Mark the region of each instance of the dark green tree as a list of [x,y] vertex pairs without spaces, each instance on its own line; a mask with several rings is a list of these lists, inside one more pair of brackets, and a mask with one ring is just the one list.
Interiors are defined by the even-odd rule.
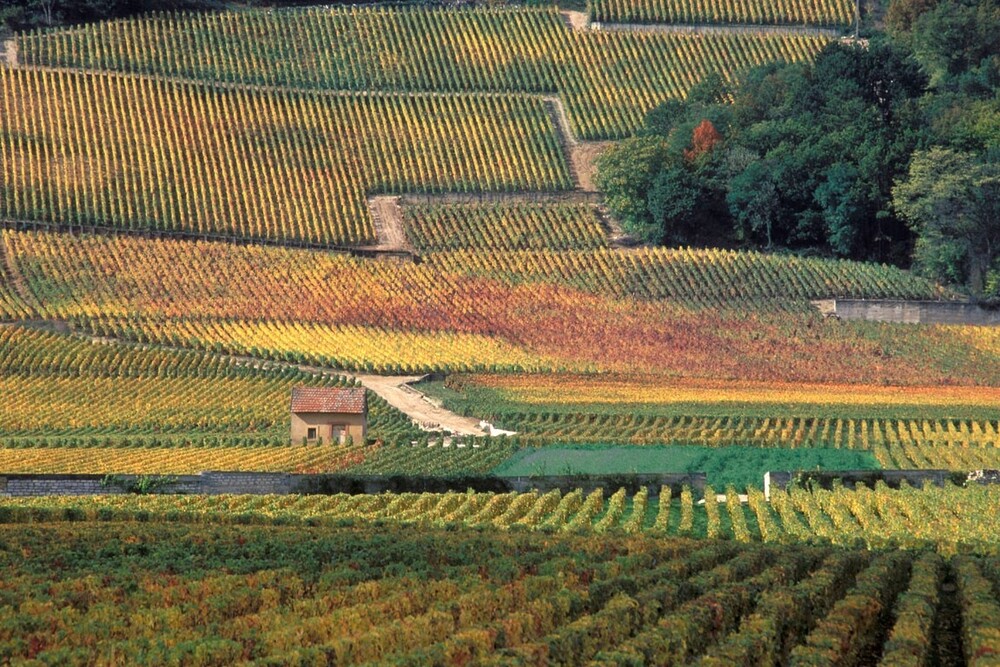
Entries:
[[999,270],[1000,248],[1000,163],[995,156],[980,158],[973,154],[938,147],[915,154],[906,179],[893,190],[893,202],[899,212],[909,223],[917,236],[914,257],[917,267],[935,279],[955,283],[965,282],[975,297],[996,297],[1000,295],[986,291],[988,282],[996,283],[990,273]]
[[690,244],[694,231],[692,223],[698,203],[700,191],[691,173],[681,165],[674,165],[660,171],[655,178],[647,195],[647,204],[653,224],[659,228],[658,242],[673,245]]
[[666,159],[666,149],[662,138],[656,135],[629,138],[613,146],[602,154],[597,163],[598,169],[596,184],[605,193],[605,200],[610,210],[621,222],[623,229],[644,242],[660,243],[663,233],[660,224],[653,219],[648,206],[648,195],[651,187]]

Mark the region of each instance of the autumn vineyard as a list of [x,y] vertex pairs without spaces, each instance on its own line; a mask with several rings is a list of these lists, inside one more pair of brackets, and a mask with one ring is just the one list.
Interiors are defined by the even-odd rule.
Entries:
[[[605,158],[618,145],[650,146],[651,126],[720,86],[714,104],[738,106],[740,83],[780,63],[807,67],[834,46],[868,49],[847,38],[856,7],[840,0],[593,0],[564,7],[542,3],[406,3],[163,11],[0,34],[0,155],[0,633],[0,665],[645,665],[853,667],[1000,666],[1000,483],[1000,400],[1000,327],[961,323],[907,323],[838,317],[838,299],[954,305],[968,300],[964,286],[896,265],[753,243],[752,234],[718,245],[644,242],[613,199]],[[366,437],[290,437],[293,388],[364,388]],[[183,492],[183,481],[213,472],[298,483],[294,492]],[[704,143],[687,128],[666,140],[692,165],[722,139]],[[733,150],[731,168],[751,158]]]

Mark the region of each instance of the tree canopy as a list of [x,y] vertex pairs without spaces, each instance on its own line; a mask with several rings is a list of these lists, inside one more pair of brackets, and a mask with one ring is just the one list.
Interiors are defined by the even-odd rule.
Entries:
[[[599,162],[598,182],[625,228],[648,242],[673,244],[744,245],[833,255],[917,267],[942,280],[967,283],[976,296],[997,295],[990,278],[995,252],[982,250],[966,229],[975,221],[977,239],[991,238],[1000,222],[990,204],[997,156],[1000,150],[1000,0],[893,0],[888,17],[889,31],[859,43],[833,42],[811,63],[772,63],[741,74],[730,88],[715,74],[696,85],[686,101],[671,101],[652,111],[636,137],[610,149]],[[928,211],[953,211],[957,201],[963,201],[962,222],[932,215]],[[915,192],[937,177],[933,203]],[[940,166],[926,163],[946,156]],[[954,170],[972,169],[961,178]]]

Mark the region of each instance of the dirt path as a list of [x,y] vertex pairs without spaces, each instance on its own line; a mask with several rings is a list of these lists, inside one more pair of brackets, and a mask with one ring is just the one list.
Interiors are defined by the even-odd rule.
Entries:
[[567,10],[560,10],[560,14],[565,25],[572,30],[583,31],[588,30],[590,26],[589,16],[586,12]]
[[413,252],[413,248],[406,235],[403,214],[400,205],[400,197],[393,195],[379,195],[369,197],[367,203],[372,223],[376,234],[377,242],[376,246],[366,246],[362,248],[380,251],[390,251]]
[[569,159],[571,172],[576,189],[585,192],[598,192],[593,179],[596,172],[596,159],[605,149],[613,143],[608,141],[581,141],[575,136],[562,100],[557,96],[543,96],[560,138],[560,143]]
[[596,162],[599,157],[613,142],[582,142],[571,147],[570,154],[571,163],[576,177],[575,182],[580,190],[591,193],[599,192],[595,180],[597,170]]
[[633,249],[641,245],[639,241],[627,233],[621,226],[617,219],[613,217],[603,204],[598,204],[595,208],[598,218],[608,234],[608,243],[611,248],[617,250],[624,250]]
[[3,42],[3,60],[9,67],[18,67],[18,53],[16,40],[10,39]]
[[474,435],[479,436],[488,435],[487,431],[480,427],[480,422],[473,418],[460,416],[432,402],[409,384],[418,380],[419,376],[395,376],[353,375],[361,384],[374,393],[386,400],[389,404],[405,413],[422,429],[434,431],[443,429],[448,430],[457,435]]

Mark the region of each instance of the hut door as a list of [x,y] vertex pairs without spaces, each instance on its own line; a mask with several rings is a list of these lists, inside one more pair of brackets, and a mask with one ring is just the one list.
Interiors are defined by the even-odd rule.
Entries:
[[345,431],[345,427],[342,425],[338,425],[334,424],[336,425],[331,425],[331,438],[332,442],[337,443],[343,443],[344,439]]

